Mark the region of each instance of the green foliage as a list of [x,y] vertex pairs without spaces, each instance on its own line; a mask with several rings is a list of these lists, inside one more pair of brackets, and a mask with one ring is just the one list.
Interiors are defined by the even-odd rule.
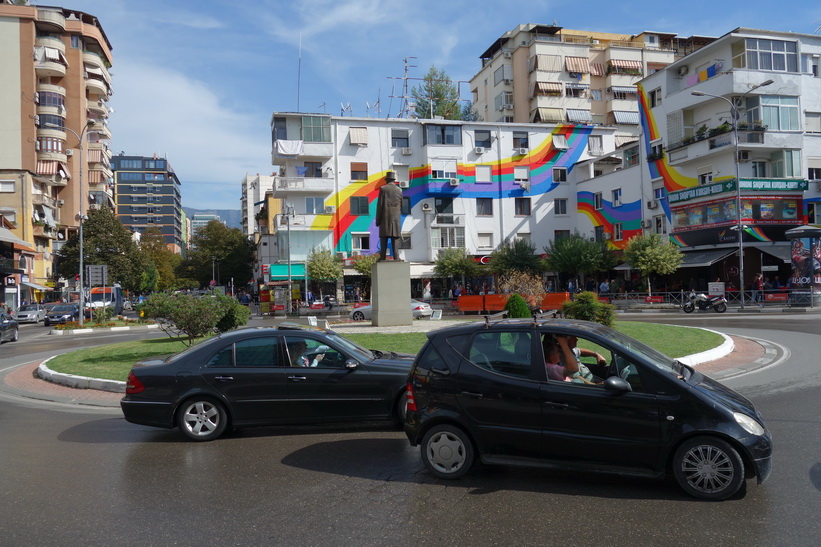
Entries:
[[589,321],[599,323],[611,327],[613,326],[615,317],[615,308],[612,304],[600,302],[596,293],[584,291],[576,295],[574,300],[564,302],[562,306],[562,315],[568,318]]
[[528,318],[532,316],[530,307],[523,297],[518,294],[512,294],[508,299],[504,309],[508,312],[508,318]]
[[615,266],[616,258],[613,252],[607,250],[605,245],[599,242],[591,241],[577,232],[567,237],[555,239],[543,248],[548,257],[544,260],[548,270],[575,276],[579,274],[586,275],[601,271],[607,271]]
[[163,331],[173,338],[183,335],[187,338],[187,344],[191,345],[195,339],[215,331],[222,332],[246,324],[251,315],[248,309],[231,297],[219,295],[200,297],[188,294],[155,293],[146,300],[140,309],[146,317],[154,319]]
[[515,293],[523,298],[531,308],[539,306],[544,289],[541,277],[517,271],[513,271],[507,275],[499,278],[499,286],[502,291],[508,293]]
[[175,269],[182,261],[182,257],[170,250],[161,231],[156,225],[146,229],[140,238],[139,247],[148,261],[146,268],[148,275],[143,278],[146,284],[141,290],[148,291],[173,289],[176,283]]
[[232,277],[237,285],[241,285],[252,278],[253,272],[253,245],[239,228],[230,228],[216,220],[212,220],[205,226],[198,229],[191,239],[191,249],[186,260],[182,262],[175,272],[178,277],[184,277],[196,279],[200,288],[208,286],[213,274],[223,284]]
[[671,243],[667,237],[659,234],[638,235],[630,239],[624,251],[624,258],[634,268],[638,269],[649,280],[652,275],[669,275],[677,270],[683,258],[683,254]]
[[[417,118],[430,119],[440,116],[448,120],[457,120],[461,118],[462,110],[459,104],[458,86],[454,83],[444,70],[438,70],[433,65],[424,77],[424,82],[411,90]],[[431,102],[434,106],[431,111]]]
[[474,277],[479,267],[465,248],[454,248],[452,247],[443,249],[435,260],[434,271],[437,276],[447,278],[459,277],[463,276],[468,277]]
[[352,258],[352,266],[359,274],[364,275],[370,278],[371,277],[373,265],[379,260],[379,254],[372,254],[370,255],[362,255]]
[[317,250],[312,250],[308,256],[307,261],[308,276],[312,279],[320,281],[333,281],[343,276],[343,270],[341,262],[329,249],[321,249]]
[[526,273],[532,275],[540,275],[544,270],[544,263],[539,256],[535,254],[535,245],[528,241],[523,239],[519,239],[512,241],[506,238],[497,249],[492,252],[490,266],[491,271],[501,276],[509,275],[515,271]]
[[109,306],[101,306],[93,309],[92,314],[93,319],[96,324],[100,324],[104,323],[108,321],[112,318],[113,314],[113,309]]

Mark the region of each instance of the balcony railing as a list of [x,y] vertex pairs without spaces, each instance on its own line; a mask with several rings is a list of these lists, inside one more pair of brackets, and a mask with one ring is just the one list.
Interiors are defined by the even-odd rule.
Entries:
[[276,177],[274,188],[274,195],[281,194],[286,194],[290,192],[311,193],[323,193],[327,194],[333,192],[334,188],[334,179],[330,178],[310,177]]
[[434,219],[433,224],[441,226],[465,226],[465,214],[442,213],[444,214],[437,214]]

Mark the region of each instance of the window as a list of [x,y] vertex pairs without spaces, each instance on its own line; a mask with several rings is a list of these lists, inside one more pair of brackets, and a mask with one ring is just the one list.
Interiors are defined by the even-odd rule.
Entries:
[[556,241],[561,240],[559,239],[569,238],[571,233],[570,230],[554,230],[554,241]]
[[455,125],[427,125],[425,133],[425,145],[462,145],[462,141],[461,126]]
[[297,167],[297,174],[300,176],[310,178],[320,178],[322,175],[322,162],[311,162],[305,161],[303,170]]
[[527,216],[531,215],[531,198],[515,198],[514,209],[515,207],[515,216]]
[[324,199],[320,197],[305,197],[306,209],[306,214],[324,214]]
[[351,162],[351,181],[368,181],[368,167],[367,162]]
[[638,165],[639,161],[639,147],[631,147],[624,150],[623,158],[624,166],[626,167]]
[[699,172],[698,177],[699,185],[705,185],[713,183],[713,172],[710,170],[702,172]]
[[504,91],[496,96],[494,100],[495,104],[495,110],[500,111],[508,110],[512,110],[514,105],[513,98],[513,93],[509,91]]
[[302,116],[302,123],[303,140],[306,142],[330,142],[330,117],[322,116]]
[[815,167],[810,167],[808,170],[808,179],[811,180],[821,180],[821,168]]
[[613,226],[613,239],[616,241],[621,241],[623,238],[623,232],[622,223],[614,223]]
[[489,165],[477,165],[475,169],[475,183],[491,183],[493,179],[492,178],[492,167]]
[[39,94],[39,106],[48,106],[62,108],[64,107],[64,97],[60,94],[54,92],[41,91]]
[[508,81],[512,79],[512,67],[507,64],[501,66],[494,71],[494,86],[507,80]]
[[567,182],[567,168],[563,167],[553,167],[553,182]]
[[515,236],[515,240],[518,241],[524,241],[530,243],[531,241],[531,234],[528,232],[518,232]]
[[654,107],[661,106],[662,102],[661,88],[657,88],[650,91],[649,96],[650,106]]
[[482,147],[489,148],[491,145],[491,132],[488,130],[475,130],[474,135],[475,147]]
[[286,118],[282,117],[274,117],[273,140],[287,140],[287,123]]
[[36,140],[39,144],[39,151],[43,152],[62,153],[64,149],[65,145],[65,141],[57,138],[51,137],[40,137]]
[[436,179],[443,179],[458,178],[456,171],[450,171],[438,169],[432,169],[431,174],[431,178]]
[[11,179],[7,179],[5,180],[0,180],[0,193],[15,193],[15,180]]
[[350,203],[351,215],[369,215],[369,207],[368,198],[364,196],[354,196],[350,198]]
[[412,234],[409,232],[402,232],[400,237],[397,243],[399,249],[412,249],[412,239],[411,241]]
[[601,155],[603,152],[603,137],[599,135],[593,135],[588,138],[588,150],[591,155]]
[[136,159],[120,159],[120,169],[142,169],[142,160]]
[[657,215],[653,217],[654,233],[659,234],[666,234],[666,215]]
[[597,210],[601,210],[603,207],[603,201],[602,194],[603,193],[599,192],[594,194],[594,208]]
[[411,202],[409,197],[403,197],[402,199],[402,203],[401,207],[400,214],[404,215],[408,215],[411,214]]
[[64,118],[60,116],[51,114],[39,114],[37,118],[39,119],[39,123],[38,127],[47,129],[54,128],[64,128]]
[[524,131],[513,131],[513,148],[529,148],[529,143],[528,132]]
[[654,194],[654,198],[660,201],[666,199],[666,189],[663,187],[658,187],[653,190]]
[[798,150],[780,150],[772,153],[772,177],[800,177],[802,172],[800,165],[800,154]]
[[349,140],[351,145],[361,145],[366,146],[368,143],[368,133],[366,127],[349,127]]
[[80,39],[79,35],[76,35],[72,34],[70,40],[70,47],[73,49],[79,49],[80,47]]
[[435,198],[434,203],[434,209],[437,214],[453,214],[453,198]]
[[561,198],[555,198],[554,201],[554,213],[557,215],[567,215],[567,199]]
[[763,178],[767,176],[767,161],[752,161],[751,164],[753,175],[753,177]]
[[[797,42],[787,41],[747,38],[744,43],[746,56],[742,58],[734,55],[733,67],[744,68],[751,70],[767,70],[787,72],[798,72]],[[734,53],[738,48],[734,46]]]
[[370,250],[370,235],[367,233],[352,233],[352,250]]
[[590,93],[591,100],[596,102],[600,102],[603,100],[602,97],[602,90],[600,89],[592,89],[591,88]]
[[391,146],[397,148],[404,148],[410,146],[409,141],[409,131],[406,129],[391,129]]
[[527,183],[529,180],[529,166],[514,166],[514,182],[519,183]]
[[493,241],[493,233],[477,233],[477,247],[480,249],[490,249],[494,248]]
[[476,198],[476,216],[493,216],[493,198]]
[[465,245],[464,227],[438,227],[430,229],[431,239],[431,245],[433,249],[448,248],[463,248]]
[[596,242],[600,242],[600,243],[604,241],[604,227],[600,225],[594,227],[594,238]]
[[612,190],[612,206],[615,207],[619,207],[622,205],[621,200],[622,192],[620,188]]
[[770,130],[779,130],[783,131],[794,130],[796,131],[800,129],[799,122],[799,112],[798,97],[762,96],[761,103],[762,118],[765,126]]
[[805,131],[812,133],[821,133],[821,113],[815,112],[805,112]]
[[531,367],[533,362],[539,362],[539,360],[530,358],[532,351],[532,333],[523,331],[511,332],[494,329],[493,331],[476,333],[466,352],[468,358],[475,366],[500,374],[525,379],[531,378]]

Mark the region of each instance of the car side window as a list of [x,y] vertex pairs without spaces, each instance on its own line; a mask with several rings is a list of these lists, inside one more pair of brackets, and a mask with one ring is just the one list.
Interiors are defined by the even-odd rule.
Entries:
[[256,338],[239,341],[234,344],[234,352],[235,362],[237,367],[273,367],[278,366],[277,350],[275,337],[265,337],[263,338]]
[[631,386],[633,392],[642,392],[646,391],[640,372],[638,367],[625,357],[617,353],[614,356],[614,368],[620,377],[628,382]]
[[321,341],[310,338],[295,336],[286,336],[286,348],[288,359],[288,366],[297,367],[324,368],[344,368],[346,360],[345,355]]
[[417,370],[423,370],[436,371],[444,373],[449,372],[449,368],[446,362],[432,344],[428,344],[423,350],[416,363]]
[[233,365],[234,344],[229,344],[223,348],[212,356],[206,364],[206,367],[216,368],[223,367],[232,367]]
[[475,335],[467,351],[468,359],[477,366],[490,371],[502,374],[524,378],[531,378],[532,362],[531,358],[532,346],[532,333],[523,331],[495,331],[480,332]]
[[[556,382],[562,381],[570,385],[589,388],[603,388],[606,378],[615,374],[612,363],[613,355],[608,349],[590,340],[576,336],[550,332],[545,332],[542,336],[541,348],[549,381]],[[572,362],[569,367],[559,340],[563,338],[572,356]],[[552,370],[554,374],[564,375],[564,381],[550,375]],[[559,364],[562,368],[555,366]]]

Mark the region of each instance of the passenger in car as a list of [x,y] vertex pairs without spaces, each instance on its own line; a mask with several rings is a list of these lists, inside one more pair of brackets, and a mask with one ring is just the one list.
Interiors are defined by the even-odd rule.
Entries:
[[[577,347],[578,340],[576,336],[570,336],[568,339],[568,343],[570,348],[573,353],[578,365],[581,367],[581,357],[594,357],[596,360],[596,365],[585,365],[595,376],[599,377],[599,379],[607,377],[608,373],[608,364],[607,360],[604,356],[597,352],[589,349]],[[602,383],[599,381],[595,381],[591,383]]]
[[[548,379],[559,381],[571,381],[573,375],[578,372],[578,361],[576,360],[569,343],[567,336],[560,335],[554,338],[552,335],[545,335],[542,340],[542,345],[545,358],[545,365],[547,373]],[[563,360],[564,364],[560,364]]]

